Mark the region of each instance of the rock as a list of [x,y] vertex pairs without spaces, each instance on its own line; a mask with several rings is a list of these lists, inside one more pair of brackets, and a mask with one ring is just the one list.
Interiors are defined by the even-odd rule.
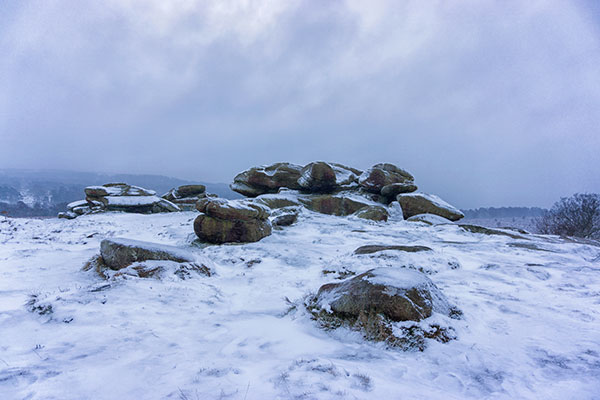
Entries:
[[271,224],[267,221],[255,219],[253,220],[225,220],[208,216],[204,214],[200,214],[194,222],[194,230],[199,239],[206,242],[218,244],[237,242],[256,242],[271,234],[272,230]]
[[428,247],[424,246],[415,246],[393,245],[367,245],[357,248],[354,252],[355,255],[359,255],[372,254],[377,252],[386,251],[400,251],[414,253],[419,252],[432,251],[432,249]]
[[278,209],[291,206],[300,206],[301,204],[297,197],[289,195],[283,194],[264,194],[266,195],[261,195],[254,198],[254,203],[260,204],[265,206],[271,209]]
[[150,213],[169,212],[182,211],[179,207],[169,201],[153,195],[151,196],[122,196],[107,196],[99,199],[103,202],[106,211],[119,211],[135,213],[142,213],[146,214]]
[[371,202],[365,199],[363,200],[357,196],[351,198],[343,195],[319,195],[317,196],[312,196],[300,199],[301,202],[310,210],[325,214],[340,216],[346,216],[352,214],[365,207],[373,205]]
[[77,217],[78,215],[73,212],[69,211],[67,212],[59,212],[58,214],[58,218],[61,219],[73,219]]
[[319,290],[316,299],[316,303],[321,309],[326,310],[341,318],[358,318],[362,314],[380,314],[392,321],[420,321],[429,317],[435,312],[450,316],[452,309],[443,294],[425,274],[411,269],[393,268],[387,268],[376,268],[339,283],[331,283],[323,285]]
[[339,164],[319,161],[310,163],[302,168],[300,177],[298,183],[302,190],[312,193],[329,193],[349,187],[356,186],[357,181],[361,171]]
[[387,221],[389,217],[389,214],[385,207],[379,206],[369,206],[362,208],[355,213],[355,216],[359,218],[366,219],[374,221]]
[[204,185],[196,184],[194,185],[185,185],[174,188],[161,196],[164,199],[176,205],[181,209],[186,211],[193,210],[196,203],[199,199],[207,197],[205,190],[206,189]]
[[382,187],[381,191],[381,195],[389,199],[395,199],[398,194],[415,192],[418,188],[415,184],[410,182],[411,183],[395,183],[387,185]]
[[490,235],[497,235],[506,236],[515,239],[528,239],[524,237],[524,236],[509,232],[497,229],[493,229],[475,225],[463,224],[459,224],[460,227],[465,230],[472,233],[476,233]]
[[291,209],[283,212],[275,217],[272,221],[272,225],[278,227],[289,226],[293,224],[298,220],[299,210],[295,209]]
[[301,166],[289,163],[276,163],[271,165],[252,168],[241,173],[234,178],[234,182],[230,186],[231,189],[248,197],[255,197],[262,194],[275,193],[281,188],[299,189],[298,180],[300,177]]
[[453,222],[446,218],[437,215],[424,213],[426,214],[420,214],[414,215],[408,218],[407,221],[416,222],[422,222],[431,225],[453,224]]
[[110,268],[114,270],[119,270],[128,266],[135,262],[151,260],[167,260],[182,263],[191,263],[195,262],[195,257],[190,253],[177,247],[164,245],[148,242],[118,238],[106,239],[101,242],[100,250],[100,254],[104,263]]
[[401,205],[405,218],[409,218],[415,215],[422,214],[434,214],[453,221],[457,221],[465,216],[461,211],[447,203],[437,196],[423,193],[410,193],[408,194],[401,194],[397,196],[397,200]]
[[386,163],[381,163],[375,165],[371,168],[363,173],[359,178],[359,183],[362,188],[371,193],[381,193],[381,190],[386,186],[397,183],[413,184],[414,178],[411,174],[404,170],[399,168],[392,164]]
[[240,200],[233,201],[222,199],[212,199],[208,198],[200,201],[196,204],[196,208],[203,213],[197,217],[194,223],[194,230],[199,239],[206,242],[213,243],[246,242],[256,242],[271,234],[272,229],[268,218],[270,214],[266,207],[248,201]]

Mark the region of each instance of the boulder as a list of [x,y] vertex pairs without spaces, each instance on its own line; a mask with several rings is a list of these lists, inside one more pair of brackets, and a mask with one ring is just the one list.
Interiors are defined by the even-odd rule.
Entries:
[[147,214],[151,213],[170,212],[181,211],[181,209],[176,205],[166,200],[154,195],[148,196],[124,196],[107,196],[100,199],[107,211],[118,211]]
[[424,246],[416,246],[394,245],[367,245],[357,248],[354,252],[355,255],[359,255],[372,254],[377,252],[386,251],[400,251],[414,253],[419,252],[432,251],[432,249],[428,247]]
[[438,215],[430,214],[424,213],[426,214],[420,214],[414,215],[408,218],[407,217],[407,221],[414,222],[420,222],[431,225],[454,224],[450,219],[445,218]]
[[281,215],[277,216],[273,219],[272,224],[274,226],[280,227],[285,226],[289,226],[293,224],[297,221],[298,217],[298,213],[295,213],[291,212],[289,213],[285,213]]
[[262,194],[273,193],[277,193],[280,188],[300,189],[298,183],[301,173],[302,166],[289,163],[276,163],[271,165],[251,168],[235,176],[234,181],[230,186],[231,189],[248,197],[255,197]]
[[240,200],[233,201],[222,199],[207,199],[199,201],[195,207],[204,214],[199,215],[194,222],[194,230],[199,239],[206,242],[213,243],[246,242],[256,242],[271,234],[272,229],[268,218],[270,214],[266,207],[248,201]]
[[450,220],[451,221],[456,221],[464,217],[464,214],[458,209],[447,203],[437,196],[423,193],[411,193],[407,194],[401,194],[396,197],[401,206],[406,219],[419,214],[434,214]]
[[174,188],[161,196],[164,199],[176,205],[181,209],[186,211],[193,210],[196,203],[199,199],[207,197],[205,190],[206,189],[204,185],[196,184],[194,185],[185,185]]
[[341,282],[325,284],[319,289],[316,299],[316,303],[321,309],[332,313],[341,318],[358,318],[362,314],[380,314],[392,321],[420,321],[429,317],[435,312],[450,316],[452,309],[445,297],[432,281],[424,274],[415,270],[399,268],[377,268]]
[[264,195],[260,195],[253,199],[253,202],[258,204],[263,205],[271,209],[278,209],[286,207],[295,206],[300,206],[301,204],[297,197],[292,195],[284,194],[266,194]]
[[381,163],[375,165],[371,168],[363,173],[359,178],[359,183],[362,188],[371,193],[381,193],[381,190],[386,186],[398,183],[413,184],[414,178],[411,174],[404,170],[399,168],[392,164],[386,163]]
[[382,206],[367,206],[357,211],[354,215],[359,218],[364,219],[375,221],[382,221],[384,222],[388,220],[389,214],[386,208]]
[[101,242],[100,250],[100,254],[105,265],[114,270],[119,270],[128,266],[136,262],[151,260],[166,260],[181,263],[191,263],[195,262],[195,257],[190,253],[177,247],[164,245],[148,242],[118,238],[106,239]]
[[301,169],[301,175],[297,182],[303,191],[313,193],[330,193],[339,190],[356,186],[361,171],[339,164],[319,161],[310,163]]
[[342,195],[319,195],[302,198],[299,200],[310,210],[325,214],[340,216],[346,216],[352,214],[365,207],[373,205],[369,200],[363,199],[357,196],[350,197]]
[[418,188],[413,182],[409,182],[407,183],[395,183],[387,185],[382,187],[381,192],[380,190],[381,195],[389,199],[394,200],[398,194],[415,192]]

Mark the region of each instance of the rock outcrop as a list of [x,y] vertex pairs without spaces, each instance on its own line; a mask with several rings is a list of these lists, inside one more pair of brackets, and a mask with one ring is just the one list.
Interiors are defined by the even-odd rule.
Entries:
[[206,193],[205,194],[206,186],[199,184],[195,184],[193,185],[185,185],[174,188],[161,196],[164,199],[171,202],[176,205],[182,210],[187,211],[194,210],[198,200],[208,197]]
[[301,171],[301,175],[297,182],[302,190],[309,193],[329,193],[350,188],[357,185],[358,177],[361,173],[359,170],[339,164],[319,161],[307,164]]
[[453,224],[452,220],[433,214],[429,214],[420,214],[414,215],[408,218],[407,217],[407,221],[414,222],[420,222],[424,223],[428,225],[434,225]]
[[346,196],[342,194],[338,195],[318,195],[299,198],[304,206],[310,210],[325,214],[340,216],[346,216],[354,213],[363,208],[364,208],[374,204],[367,199],[356,196]]
[[356,213],[355,211],[355,216],[359,218],[364,219],[375,221],[386,222],[390,215],[388,211],[385,207],[381,206],[375,206],[371,205],[360,209]]
[[456,221],[464,217],[464,215],[461,211],[447,203],[437,196],[423,193],[411,193],[407,194],[401,194],[396,197],[401,206],[406,220],[407,219],[418,214],[432,214],[437,215],[452,221]]
[[394,245],[367,245],[357,248],[354,252],[355,255],[362,255],[371,254],[384,251],[399,251],[413,253],[429,251],[432,251],[432,249],[428,247],[424,246],[395,245]]
[[361,175],[359,179],[360,186],[370,193],[382,194],[381,192],[384,187],[395,184],[404,184],[404,186],[397,186],[398,189],[387,188],[386,192],[400,189],[410,191],[414,185],[414,177],[406,171],[392,164],[386,163],[381,163],[375,165]]
[[268,218],[270,214],[269,210],[265,207],[252,202],[241,200],[236,200],[214,199],[207,198],[198,202],[196,208],[202,213],[194,220],[194,230],[196,234],[201,241],[218,244],[237,242],[256,242],[271,234],[272,228]]
[[299,189],[298,179],[300,178],[302,167],[291,163],[276,163],[271,165],[251,168],[235,176],[234,182],[230,185],[231,189],[248,197],[255,197],[263,194],[272,193],[277,193],[280,188]]
[[82,215],[110,211],[118,211],[144,214],[181,211],[180,207],[165,199],[158,197],[154,191],[123,183],[111,183],[100,186],[92,186],[84,188],[86,199],[70,203],[67,207],[68,211],[63,213],[59,213],[59,218],[66,218],[70,219]]

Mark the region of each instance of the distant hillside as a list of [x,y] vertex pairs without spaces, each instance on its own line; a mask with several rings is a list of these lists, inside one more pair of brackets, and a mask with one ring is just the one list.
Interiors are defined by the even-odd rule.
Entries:
[[240,195],[230,190],[226,183],[218,183],[194,182],[165,176],[155,175],[107,174],[84,172],[77,172],[57,170],[48,170],[42,171],[10,169],[0,169],[0,213],[15,217],[38,216],[54,216],[60,211],[64,211],[67,203],[84,198],[84,187],[92,185],[100,185],[111,182],[124,182],[154,190],[160,195],[177,186],[194,183],[200,183],[206,185],[208,193],[213,193],[225,198],[240,198]]
[[492,218],[510,218],[533,217],[538,217],[544,214],[545,209],[537,207],[500,207],[498,208],[492,207],[482,208],[462,210],[466,218],[475,218],[479,219]]

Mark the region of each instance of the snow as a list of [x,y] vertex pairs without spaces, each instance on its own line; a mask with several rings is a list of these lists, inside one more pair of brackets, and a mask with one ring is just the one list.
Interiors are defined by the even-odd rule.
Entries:
[[[195,244],[192,224],[197,212],[142,215],[122,213],[85,215],[73,220],[0,218],[0,391],[2,399],[271,399],[378,399],[382,398],[435,399],[595,399],[600,391],[600,248],[553,237],[527,235],[528,240],[515,240],[505,236],[468,233],[455,225],[429,226],[396,220],[381,225],[358,219],[331,216],[304,211],[296,224],[255,243],[212,246]],[[324,332],[301,307],[305,297],[339,276],[323,270],[364,272],[375,267],[386,268],[414,267],[426,263],[431,270],[430,278],[446,297],[464,313],[463,319],[451,322],[459,338],[446,344],[430,341],[425,352],[403,352],[365,341],[359,333],[342,328]],[[93,272],[80,270],[84,263],[99,252],[101,239],[117,237],[170,245],[211,261],[212,276],[193,275],[185,281],[171,274],[162,279],[128,277],[104,281]],[[366,244],[429,246],[434,252],[356,256],[351,253]]]
[[158,197],[153,195],[151,196],[108,196],[104,197],[108,205],[117,206],[142,206],[151,205],[160,202],[161,198]]
[[78,200],[80,201],[75,201],[68,204],[67,205],[67,209],[72,210],[73,208],[80,207],[89,206],[89,204],[87,200]]
[[443,217],[433,214],[426,213],[424,214],[418,214],[408,218],[408,221],[421,222],[431,225],[448,224],[453,224],[455,223]]
[[86,190],[105,191],[109,195],[118,196],[122,194],[123,190],[123,188],[119,186],[89,186],[84,189]]

